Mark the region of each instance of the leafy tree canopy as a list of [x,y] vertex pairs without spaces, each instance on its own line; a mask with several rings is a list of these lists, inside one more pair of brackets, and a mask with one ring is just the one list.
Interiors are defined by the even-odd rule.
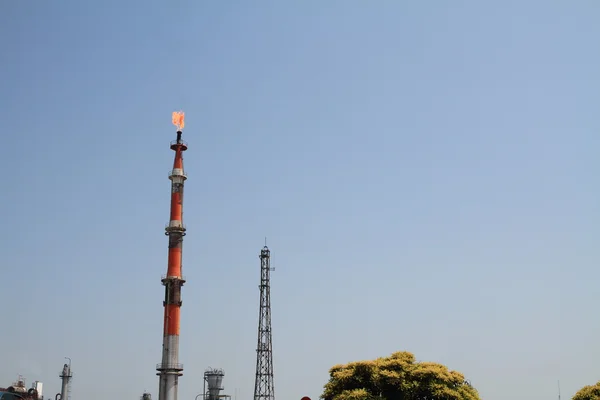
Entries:
[[467,382],[461,373],[449,370],[445,365],[429,362],[416,362],[413,354],[408,352],[395,352],[391,356],[370,361],[360,361],[332,367],[329,372],[330,376],[329,382],[325,386],[321,399],[326,400],[472,400],[480,400],[478,392]]
[[582,388],[573,396],[572,400],[600,400],[600,381],[593,385],[589,385]]

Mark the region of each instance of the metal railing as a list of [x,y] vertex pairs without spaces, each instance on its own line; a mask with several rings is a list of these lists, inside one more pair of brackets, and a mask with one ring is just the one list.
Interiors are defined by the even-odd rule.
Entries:
[[172,146],[178,144],[183,145],[185,147],[189,146],[188,145],[188,143],[186,141],[182,140],[176,141],[178,140],[173,140],[175,141],[171,141],[170,144]]
[[[177,278],[173,276],[169,276],[165,274],[161,276],[161,281],[166,280],[168,278]],[[180,276],[179,279],[184,281],[186,280],[184,276]]]

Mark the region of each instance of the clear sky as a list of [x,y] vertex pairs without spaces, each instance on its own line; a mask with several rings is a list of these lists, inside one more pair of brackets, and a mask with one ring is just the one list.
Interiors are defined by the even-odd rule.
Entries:
[[245,400],[253,397],[257,333],[259,254],[266,235],[272,253],[272,293],[276,398],[290,400],[320,396],[331,365],[409,350],[420,360],[438,361],[464,373],[486,399],[556,399],[559,378],[564,399],[600,378],[599,249],[600,3],[596,1],[316,1],[63,1],[0,1],[0,165],[5,178],[0,197],[0,264],[2,274],[0,386],[10,384],[19,373],[44,382],[47,397],[57,393],[64,356],[73,359],[73,400],[136,399],[147,389],[157,399],[156,363],[161,361],[163,288],[159,279],[166,271],[170,183],[167,178],[173,155],[167,144],[176,137],[170,113],[181,108],[186,112],[186,184],[183,307],[182,311],[180,400],[190,400],[201,391],[204,368],[223,367],[225,392]]

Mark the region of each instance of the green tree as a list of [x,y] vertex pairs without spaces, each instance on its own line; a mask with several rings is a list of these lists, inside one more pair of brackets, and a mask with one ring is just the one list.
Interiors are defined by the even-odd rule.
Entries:
[[449,370],[445,365],[429,362],[416,362],[413,354],[408,352],[395,352],[391,356],[369,361],[360,361],[332,367],[329,372],[330,378],[321,397],[322,400],[480,400],[478,392],[465,379],[461,373]]
[[593,385],[589,385],[582,388],[573,396],[572,400],[600,400],[600,381]]

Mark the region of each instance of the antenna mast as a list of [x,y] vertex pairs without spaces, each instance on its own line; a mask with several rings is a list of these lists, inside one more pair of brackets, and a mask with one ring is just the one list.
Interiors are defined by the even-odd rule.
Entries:
[[272,347],[271,312],[270,289],[270,272],[274,270],[270,266],[270,251],[265,244],[260,254],[261,266],[260,296],[259,315],[256,373],[254,395],[254,400],[274,400],[273,366]]

